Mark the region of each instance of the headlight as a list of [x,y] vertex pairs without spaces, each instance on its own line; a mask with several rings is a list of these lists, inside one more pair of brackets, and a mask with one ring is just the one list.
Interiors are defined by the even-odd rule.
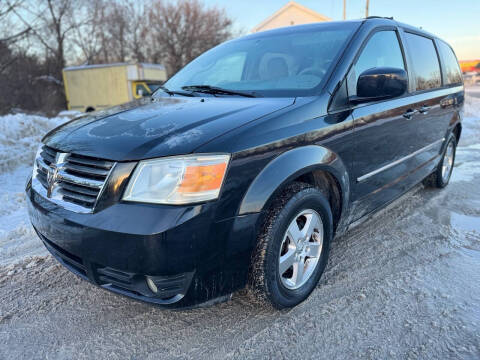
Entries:
[[35,178],[36,178],[38,169],[37,160],[40,156],[41,153],[43,149],[43,144],[41,144],[38,149],[35,156],[33,164],[32,177]]
[[165,204],[186,204],[216,199],[219,194],[230,157],[229,155],[192,155],[140,161],[130,179],[122,200],[129,201]]

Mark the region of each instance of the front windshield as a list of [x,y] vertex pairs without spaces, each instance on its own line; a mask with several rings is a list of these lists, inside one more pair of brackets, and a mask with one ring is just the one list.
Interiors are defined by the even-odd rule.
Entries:
[[275,31],[257,34],[222,44],[208,51],[190,63],[165,83],[165,87],[172,91],[180,91],[184,86],[207,85],[230,90],[248,92],[263,96],[303,96],[313,94],[315,89],[321,84],[335,62],[349,37],[358,25],[354,23],[326,23],[317,26],[300,27],[294,30]]

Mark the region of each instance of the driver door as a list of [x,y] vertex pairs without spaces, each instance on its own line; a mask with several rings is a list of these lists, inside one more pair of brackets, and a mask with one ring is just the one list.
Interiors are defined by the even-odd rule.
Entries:
[[[409,115],[413,109],[413,103],[411,95],[405,94],[397,98],[361,104],[354,108],[352,114],[354,121],[355,132],[354,139],[353,169],[354,173],[352,178],[353,186],[352,200],[354,207],[354,221],[390,201],[405,191],[403,181],[411,169],[412,163],[405,159],[417,149],[416,139],[411,135],[415,133],[415,117]],[[396,29],[376,31],[370,36],[360,53],[347,78],[349,92],[349,96],[356,95],[356,85],[358,77],[363,71],[376,67],[389,67],[406,69],[406,64],[398,34]]]

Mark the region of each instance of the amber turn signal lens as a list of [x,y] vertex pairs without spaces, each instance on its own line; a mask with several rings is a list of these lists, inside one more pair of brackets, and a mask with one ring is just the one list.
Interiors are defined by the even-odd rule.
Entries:
[[221,187],[225,177],[230,158],[230,154],[194,154],[196,155],[177,156],[144,160],[139,162],[130,178],[128,185],[122,198],[125,201],[176,205],[197,203],[217,199],[220,193]]
[[179,193],[191,193],[215,190],[221,187],[226,168],[227,163],[220,163],[211,165],[189,166],[187,167],[182,181],[178,189]]

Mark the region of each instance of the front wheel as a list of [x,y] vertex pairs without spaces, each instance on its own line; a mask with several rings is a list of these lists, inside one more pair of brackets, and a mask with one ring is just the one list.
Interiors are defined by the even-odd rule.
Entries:
[[250,287],[254,292],[257,298],[268,302],[277,308],[293,307],[307,298],[316,286],[327,264],[328,254],[333,231],[332,216],[329,204],[321,191],[303,183],[294,183],[286,188],[280,197],[271,206],[262,230],[258,238],[257,247],[253,256],[250,274]]

